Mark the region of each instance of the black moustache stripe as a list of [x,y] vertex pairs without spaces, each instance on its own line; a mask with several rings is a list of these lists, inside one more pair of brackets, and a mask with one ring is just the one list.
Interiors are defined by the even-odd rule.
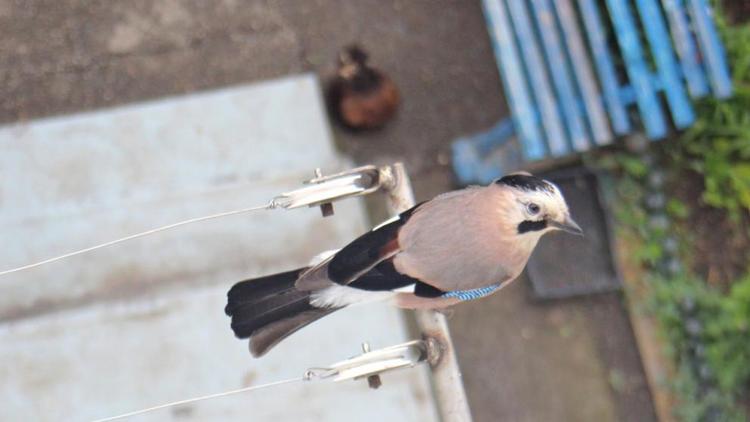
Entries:
[[547,221],[545,220],[536,221],[526,220],[519,224],[517,229],[519,234],[527,233],[527,232],[544,230],[547,226]]

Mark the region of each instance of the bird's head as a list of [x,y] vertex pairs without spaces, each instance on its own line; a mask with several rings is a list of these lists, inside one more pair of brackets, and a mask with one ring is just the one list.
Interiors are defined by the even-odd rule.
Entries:
[[343,49],[339,54],[338,63],[339,67],[338,72],[339,76],[345,79],[352,79],[358,72],[367,67],[368,55],[360,46],[353,44]]
[[341,51],[339,55],[339,59],[341,64],[351,64],[355,63],[360,65],[364,65],[367,63],[369,56],[363,48],[356,44],[353,44],[346,47]]
[[550,182],[527,173],[513,173],[494,182],[508,192],[507,198],[512,202],[506,209],[506,216],[512,225],[511,229],[519,236],[537,238],[550,231],[560,230],[577,235],[582,235],[583,231],[577,223],[572,219],[566,202],[557,186]]

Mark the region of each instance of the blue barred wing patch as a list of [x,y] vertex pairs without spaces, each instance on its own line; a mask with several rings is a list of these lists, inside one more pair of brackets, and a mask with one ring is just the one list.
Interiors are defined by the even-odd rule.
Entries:
[[488,295],[492,293],[500,287],[501,283],[496,283],[491,285],[479,288],[474,289],[453,291],[447,292],[440,296],[446,298],[457,298],[462,301],[466,301],[471,300],[478,299]]

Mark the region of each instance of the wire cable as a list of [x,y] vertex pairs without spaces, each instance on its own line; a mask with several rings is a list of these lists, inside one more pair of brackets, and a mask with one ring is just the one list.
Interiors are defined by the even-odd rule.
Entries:
[[190,403],[232,395],[251,391],[258,390],[291,383],[305,381],[309,380],[310,378],[306,376],[302,376],[273,382],[269,383],[237,389],[224,392],[207,395],[163,404],[118,415],[95,420],[91,422],[106,422],[130,417],[166,408]]
[[270,209],[274,208],[274,204],[270,203],[264,205],[225,212],[186,220],[131,235],[83,249],[78,250],[58,256],[34,263],[11,269],[0,272],[0,276],[27,270],[64,259],[96,250],[134,239],[150,235],[178,227],[198,222],[250,212],[254,211]]

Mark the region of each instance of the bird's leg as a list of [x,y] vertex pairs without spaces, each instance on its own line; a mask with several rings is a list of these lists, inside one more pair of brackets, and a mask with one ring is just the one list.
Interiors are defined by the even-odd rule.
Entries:
[[455,310],[453,307],[444,307],[442,308],[436,308],[435,311],[441,314],[447,319],[451,319],[454,314]]

